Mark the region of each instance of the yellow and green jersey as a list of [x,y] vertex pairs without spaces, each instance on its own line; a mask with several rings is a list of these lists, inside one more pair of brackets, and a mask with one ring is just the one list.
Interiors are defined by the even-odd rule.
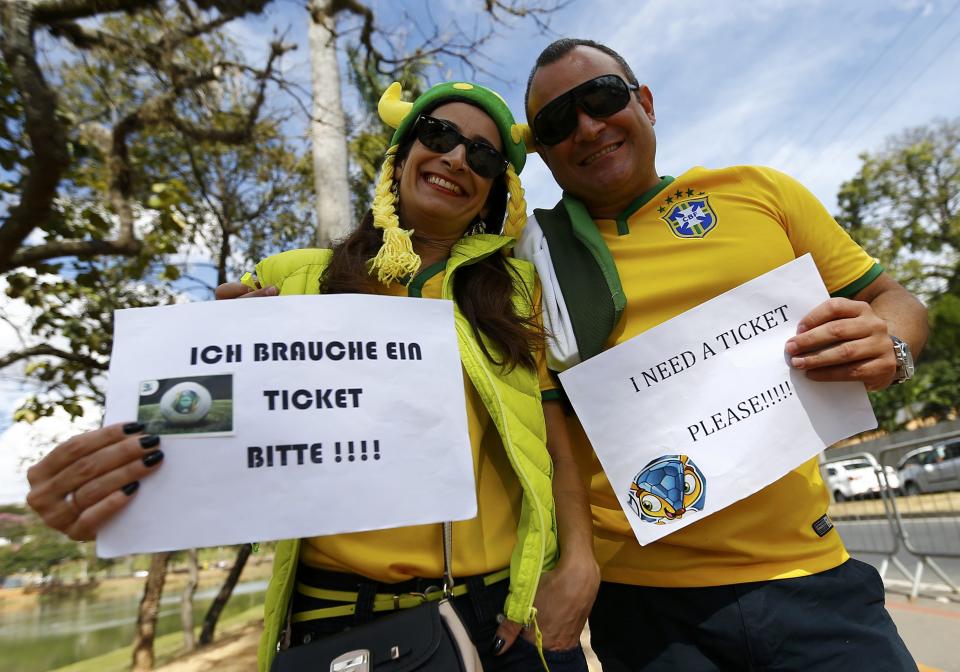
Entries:
[[[582,358],[592,355],[583,348],[593,337],[595,350],[612,347],[797,257],[810,252],[830,294],[851,297],[881,274],[882,268],[845,233],[814,196],[794,179],[768,168],[734,167],[715,170],[695,167],[677,178],[664,177],[658,186],[639,197],[618,219],[593,221],[600,240],[575,219],[586,210],[565,194],[564,206],[580,244],[567,235],[567,246],[591,250],[576,263],[599,266],[594,285],[605,292],[606,312],[596,312],[597,301],[587,308],[600,318],[588,314],[568,332],[577,338]],[[848,556],[836,530],[819,537],[812,525],[826,513],[829,501],[815,458],[762,490],[650,545],[640,547],[579,422],[573,417],[569,425],[579,467],[590,492],[595,531],[595,548],[605,581],[640,585],[686,587],[729,584],[801,576],[826,570],[841,564]],[[578,286],[559,281],[574,321],[578,310],[569,297],[577,296]],[[564,264],[563,248],[547,235],[554,269]],[[598,340],[588,327],[602,318],[614,325]],[[540,211],[536,214],[545,230],[549,223]]]

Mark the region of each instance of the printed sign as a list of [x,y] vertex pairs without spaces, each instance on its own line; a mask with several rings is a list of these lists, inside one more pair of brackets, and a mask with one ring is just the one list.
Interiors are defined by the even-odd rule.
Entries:
[[97,538],[100,557],[205,546],[341,533],[472,518],[477,514],[473,466],[466,416],[463,378],[450,301],[357,295],[278,297],[188,304],[117,311],[107,395],[106,423],[139,421],[160,438],[165,458],[154,474],[144,479],[132,502]]
[[788,365],[784,349],[785,341],[796,333],[797,321],[829,297],[810,255],[806,255],[653,328],[560,374],[561,380],[640,544],[650,543],[727,506],[774,482],[840,439],[877,426],[863,384],[854,382],[816,383]]

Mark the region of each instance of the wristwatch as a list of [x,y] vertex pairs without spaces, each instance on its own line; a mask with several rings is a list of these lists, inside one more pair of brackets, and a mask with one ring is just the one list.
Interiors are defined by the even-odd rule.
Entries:
[[893,348],[897,363],[896,374],[893,384],[901,384],[907,381],[914,375],[915,367],[913,357],[908,344],[897,337],[890,335],[893,344]]

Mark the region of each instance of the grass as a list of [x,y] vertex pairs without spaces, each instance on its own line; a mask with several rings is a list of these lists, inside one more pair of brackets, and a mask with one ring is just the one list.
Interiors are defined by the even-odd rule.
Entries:
[[169,424],[163,417],[160,411],[159,404],[140,405],[138,413],[138,421],[146,425],[145,431],[150,434],[167,435],[188,433],[193,434],[200,433],[232,431],[232,399],[219,399],[212,402],[211,410],[201,422],[195,424],[178,426]]
[[[74,663],[58,669],[53,672],[128,672],[131,666],[132,654],[132,643],[130,645],[96,657]],[[155,667],[168,663],[183,653],[183,632],[179,631],[156,638],[154,643]],[[262,618],[264,608],[260,605],[222,620],[218,625],[216,641],[252,622]],[[195,636],[199,637],[199,626]]]

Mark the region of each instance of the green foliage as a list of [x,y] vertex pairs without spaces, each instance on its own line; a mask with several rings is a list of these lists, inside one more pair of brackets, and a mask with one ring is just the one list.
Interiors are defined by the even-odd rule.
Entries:
[[897,428],[912,415],[943,418],[956,413],[960,396],[960,218],[960,123],[959,119],[938,121],[928,126],[909,129],[889,139],[881,151],[861,155],[862,165],[856,176],[842,185],[838,197],[841,211],[837,218],[856,240],[880,260],[888,272],[908,289],[923,299],[928,306],[931,334],[914,379],[907,384],[870,395],[882,427],[889,430]]
[[25,525],[26,529],[21,543],[0,547],[0,577],[19,572],[39,572],[44,576],[49,575],[54,568],[62,563],[83,558],[83,549],[80,543],[71,540],[64,535],[47,527],[34,517],[30,517]]
[[[72,162],[60,182],[54,215],[33,238],[47,244],[63,241],[103,241],[117,238],[123,209],[128,209],[139,246],[133,255],[64,256],[15,268],[3,276],[7,296],[30,307],[33,318],[20,337],[29,346],[21,353],[0,354],[0,366],[20,362],[35,391],[15,412],[14,420],[31,422],[63,409],[73,417],[82,416],[84,402],[102,403],[104,377],[112,347],[113,313],[118,309],[161,305],[183,300],[185,291],[204,299],[212,296],[213,286],[252,268],[254,262],[281,249],[309,244],[312,237],[310,163],[302,139],[284,137],[285,116],[262,109],[248,139],[238,144],[219,140],[216,131],[236,128],[255,98],[256,81],[247,67],[227,72],[219,80],[205,81],[182,90],[191,73],[215,72],[220,62],[243,63],[244,59],[223,30],[199,31],[164,55],[142,47],[190,23],[182,11],[189,3],[164,2],[160,8],[90,20],[88,27],[119,38],[86,50],[65,46],[61,57],[45,73],[49,81],[57,82],[58,116],[66,123]],[[22,174],[22,112],[6,66],[0,61],[0,166],[8,167],[16,182]],[[204,132],[187,134],[175,124],[150,121],[152,112],[140,117],[126,136],[125,152],[117,155],[112,133],[122,121],[143,114],[145,101],[167,100],[176,91],[176,117]],[[127,161],[129,173],[117,173],[117,161]]]

